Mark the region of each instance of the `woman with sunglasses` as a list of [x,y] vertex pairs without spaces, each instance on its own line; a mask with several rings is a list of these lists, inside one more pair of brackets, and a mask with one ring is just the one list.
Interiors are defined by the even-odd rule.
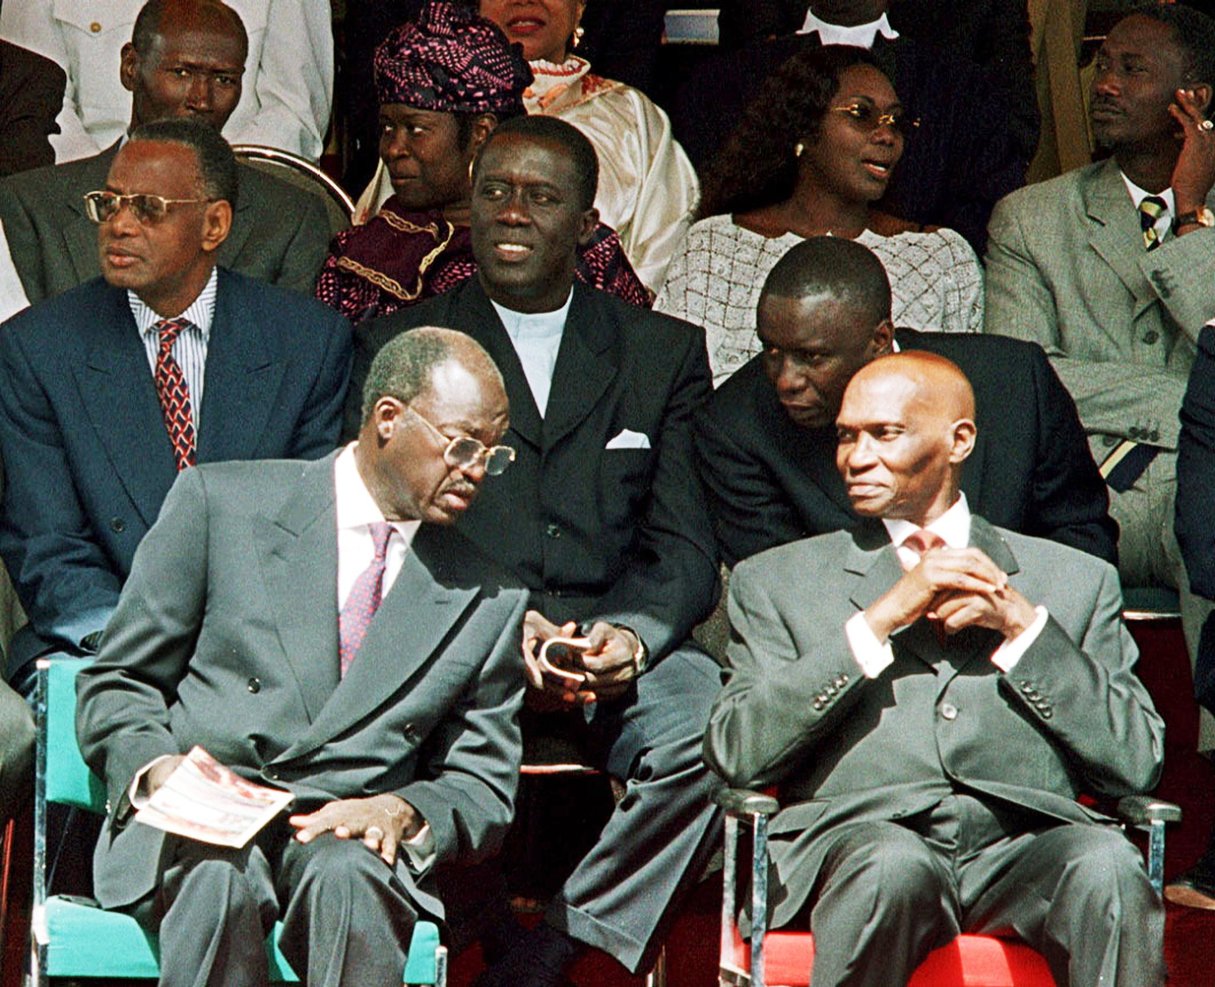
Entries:
[[699,217],[673,258],[654,308],[703,326],[716,385],[761,350],[755,331],[756,306],[766,275],[784,253],[803,238],[827,234],[855,239],[875,252],[883,262],[891,281],[895,324],[934,331],[981,331],[983,312],[982,270],[972,249],[958,233],[949,229],[919,230],[870,208],[882,196],[914,126],[906,120],[891,84],[865,49],[828,45],[795,55],[769,78],[708,172]]

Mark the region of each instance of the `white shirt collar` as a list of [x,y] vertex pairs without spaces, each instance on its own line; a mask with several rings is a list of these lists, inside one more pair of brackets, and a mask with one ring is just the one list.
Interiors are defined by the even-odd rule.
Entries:
[[872,49],[878,34],[890,41],[900,36],[894,31],[884,13],[875,21],[861,25],[847,26],[830,24],[819,19],[812,10],[808,10],[805,22],[797,33],[805,34],[817,32],[822,44],[850,45],[867,49]]
[[1173,190],[1169,187],[1158,193],[1151,193],[1137,185],[1124,173],[1120,171],[1121,176],[1137,210],[1144,199],[1151,195],[1157,195],[1165,201],[1167,208],[1167,216],[1175,215],[1175,198]]
[[[217,294],[218,268],[213,267],[209,278],[197,297],[178,317],[186,320],[198,327],[201,332],[204,343],[208,343],[214,316]],[[127,290],[129,306],[141,335],[145,335],[153,330],[156,324],[164,318],[143,301],[134,291]]]
[[[357,441],[349,444],[341,451],[334,462],[335,506],[338,532],[365,529],[372,524],[385,521],[383,513],[372,497],[359,473],[354,455]],[[389,522],[400,534],[406,548],[410,545],[414,536],[420,525],[420,520]]]
[[[940,536],[950,548],[965,548],[969,544],[971,514],[964,492],[959,492],[958,498],[948,510],[924,529]],[[920,526],[903,519],[891,519],[883,518],[882,521],[894,545],[899,547],[914,532],[921,530]]]

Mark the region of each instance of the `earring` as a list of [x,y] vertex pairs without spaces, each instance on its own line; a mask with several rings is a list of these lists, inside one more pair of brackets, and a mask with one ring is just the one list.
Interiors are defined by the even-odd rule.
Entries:
[[579,24],[574,30],[572,38],[571,49],[576,49],[579,45],[585,33],[585,29]]
[[803,154],[805,150],[805,146],[803,142],[799,142],[795,144],[794,153],[795,151],[795,157],[800,158]]

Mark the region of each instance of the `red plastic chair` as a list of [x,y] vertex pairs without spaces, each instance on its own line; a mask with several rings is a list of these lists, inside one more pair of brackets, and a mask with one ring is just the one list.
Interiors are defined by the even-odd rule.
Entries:
[[[767,830],[769,818],[780,809],[775,797],[747,790],[737,789],[722,791],[718,800],[726,811],[721,945],[719,955],[719,984],[725,987],[809,987],[815,945],[810,932],[768,931],[768,863]],[[990,936],[963,934],[952,943],[929,954],[909,982],[908,987],[1057,987],[1044,958],[1025,943]],[[1159,893],[1162,884],[1165,823],[1180,820],[1180,808],[1170,803],[1139,796],[1121,799],[1117,809],[1124,822],[1149,832],[1149,877]],[[752,829],[750,879],[752,935],[750,943],[744,942],[737,928],[739,832],[741,825]]]

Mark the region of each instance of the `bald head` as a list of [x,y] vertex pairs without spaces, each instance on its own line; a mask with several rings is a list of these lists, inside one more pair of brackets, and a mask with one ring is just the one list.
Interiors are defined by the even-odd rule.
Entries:
[[918,350],[876,358],[854,375],[845,392],[837,421],[838,442],[837,463],[854,509],[862,516],[909,520],[919,525],[929,524],[956,502],[962,465],[973,449],[975,437],[973,390],[958,366],[940,356]]

